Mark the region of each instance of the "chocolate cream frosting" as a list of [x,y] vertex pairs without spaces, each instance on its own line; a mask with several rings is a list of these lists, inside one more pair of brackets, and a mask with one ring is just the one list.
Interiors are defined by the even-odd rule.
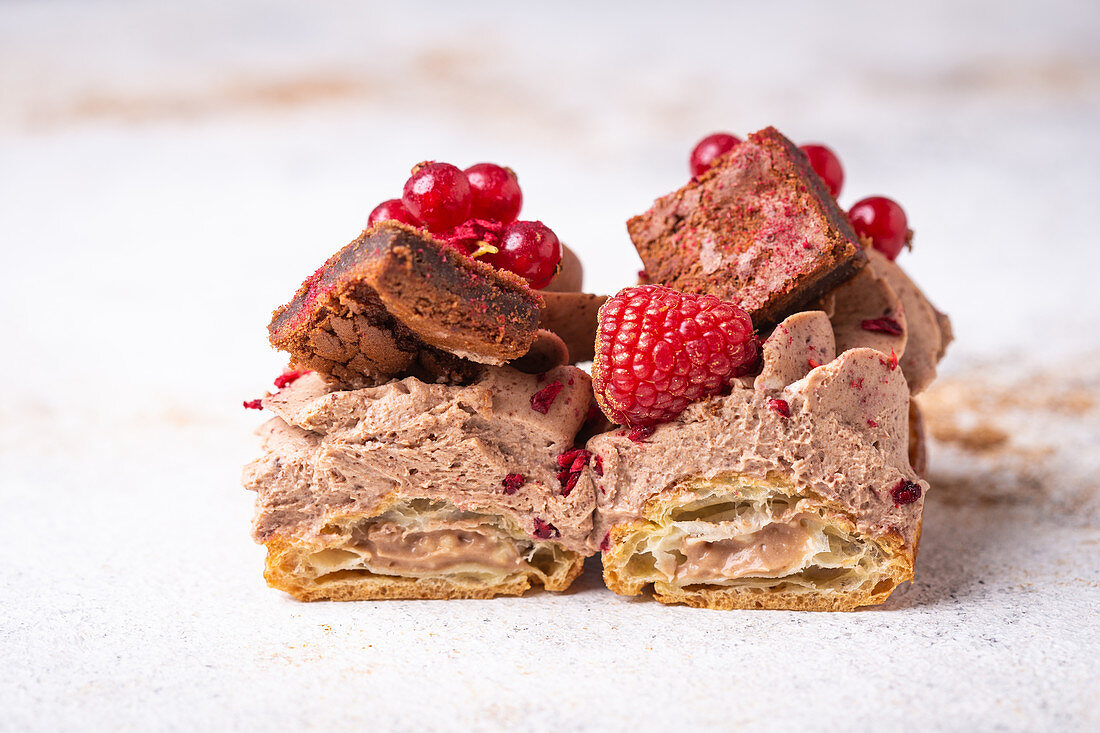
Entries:
[[[593,402],[589,375],[571,366],[561,366],[537,376],[506,367],[484,367],[479,379],[466,386],[428,384],[411,377],[364,389],[340,390],[311,373],[262,401],[277,416],[259,428],[264,455],[244,468],[243,484],[258,494],[253,536],[261,543],[276,535],[292,540],[317,533],[334,517],[351,514],[371,516],[389,502],[405,498],[445,499],[460,509],[508,515],[532,535],[554,540],[569,549],[589,554],[595,500],[590,485],[562,494],[556,457],[569,449]],[[532,408],[531,396],[555,382],[562,386],[545,414]],[[504,476],[518,472],[525,480],[512,494],[505,493]]]
[[[898,358],[912,395],[919,394],[935,379],[937,366],[953,337],[949,319],[931,304],[920,289],[897,264],[875,250],[867,248],[868,265],[855,276],[823,297],[819,305],[829,316],[835,339],[836,351],[841,352],[857,347],[874,348],[888,355],[893,352]],[[900,328],[901,333],[896,334],[868,329],[864,322],[888,318]]]
[[[644,442],[633,442],[624,428],[593,437],[586,447],[602,459],[603,476],[588,470],[580,483],[592,481],[598,505],[593,537],[601,538],[616,524],[641,518],[645,502],[678,480],[691,476],[711,477],[731,472],[763,479],[777,475],[850,517],[858,530],[873,536],[894,535],[909,548],[915,544],[927,485],[913,472],[907,457],[910,389],[899,363],[877,349],[854,347],[833,358],[836,348],[834,326],[823,311],[796,312],[781,323],[762,346],[763,368],[754,383],[736,382],[731,393],[694,403],[673,421],[660,425]],[[890,490],[904,480],[919,484],[923,496],[914,502],[897,506]],[[773,399],[785,401],[791,417],[784,416]]]

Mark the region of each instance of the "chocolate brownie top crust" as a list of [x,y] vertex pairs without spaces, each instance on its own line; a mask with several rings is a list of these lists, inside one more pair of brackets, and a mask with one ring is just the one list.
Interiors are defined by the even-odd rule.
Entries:
[[377,224],[334,255],[301,286],[291,301],[274,312],[269,328],[271,345],[289,352],[296,363],[348,384],[369,384],[428,363],[426,376],[451,382],[454,370],[471,371],[461,361],[501,364],[527,353],[538,327],[541,298],[517,277],[452,251],[420,231],[389,221]]
[[847,218],[799,148],[772,127],[754,133],[700,177],[654,203],[649,211],[628,221],[628,231],[642,259],[650,281],[687,292],[706,293],[737,303],[751,315],[756,328],[765,328],[857,272],[867,260]]

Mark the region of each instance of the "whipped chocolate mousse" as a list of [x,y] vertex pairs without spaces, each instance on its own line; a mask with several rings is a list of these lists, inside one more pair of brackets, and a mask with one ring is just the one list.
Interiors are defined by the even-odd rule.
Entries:
[[828,315],[836,338],[837,351],[859,346],[869,347],[897,357],[912,395],[919,394],[935,379],[937,366],[953,338],[949,319],[932,305],[921,290],[896,263],[875,250],[868,249],[868,266],[856,276],[828,293],[818,303]]
[[594,532],[602,544],[605,581],[616,592],[633,596],[650,584],[658,601],[716,608],[783,608],[813,610],[846,610],[883,601],[898,584],[911,578],[920,526],[923,493],[928,489],[909,465],[909,392],[902,370],[882,352],[864,347],[851,348],[833,359],[834,339],[826,314],[808,311],[787,318],[764,344],[762,370],[751,388],[735,382],[731,393],[692,404],[673,421],[657,426],[641,441],[624,428],[596,436],[586,445],[603,472],[588,468],[578,486],[590,480],[598,503]]
[[540,291],[544,302],[539,317],[539,327],[556,333],[568,347],[570,363],[590,361],[593,356],[594,337],[597,326],[597,312],[608,297],[583,292],[583,266],[573,251],[563,245],[561,269],[550,285]]
[[606,302],[607,296],[578,292],[549,292],[543,291],[542,296],[544,304],[539,317],[539,327],[556,333],[565,343],[569,351],[569,361],[574,363],[588,361],[593,358],[593,348],[599,308]]
[[757,328],[767,328],[856,273],[867,260],[848,219],[800,149],[772,127],[753,133],[712,167],[680,189],[657,200],[647,212],[628,221],[628,231],[643,262],[648,281],[685,292],[710,294],[738,305],[749,314]]
[[502,367],[488,367],[469,386],[428,384],[411,377],[374,387],[340,390],[311,374],[262,401],[277,416],[260,428],[264,455],[245,468],[244,485],[258,494],[253,536],[269,548],[266,575],[270,584],[304,600],[335,599],[490,597],[521,594],[534,583],[555,591],[569,587],[590,552],[594,499],[590,483],[584,487],[562,475],[561,455],[574,467],[573,440],[591,409],[592,395],[588,375],[572,366],[561,366],[537,376]]
[[892,289],[900,300],[907,324],[907,343],[903,354],[899,352],[900,364],[913,395],[923,392],[935,379],[937,365],[944,356],[953,336],[949,318],[932,305],[922,291],[896,263],[874,250],[868,250],[869,265]]

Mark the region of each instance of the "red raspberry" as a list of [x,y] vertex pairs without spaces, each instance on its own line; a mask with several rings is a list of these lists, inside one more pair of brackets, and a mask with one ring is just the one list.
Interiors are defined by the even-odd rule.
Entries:
[[274,380],[274,386],[280,390],[286,388],[305,375],[312,372],[309,370],[290,370],[286,370]]
[[781,399],[768,399],[767,404],[768,408],[783,417],[789,419],[791,415],[789,403],[785,400]]
[[550,539],[556,537],[560,537],[560,531],[554,525],[539,518],[534,518],[534,528],[533,535],[541,539]]
[[708,295],[685,294],[657,284],[623,289],[600,308],[593,371],[593,385],[597,400],[607,417],[624,425],[649,425],[673,419],[692,402],[721,392],[731,383],[740,369],[757,358],[758,348],[749,316],[735,305]]
[[544,414],[548,413],[557,396],[564,387],[559,380],[555,380],[531,396],[530,403],[532,409],[540,413]]
[[585,449],[572,449],[559,455],[557,459],[558,466],[562,469],[556,474],[561,486],[561,493],[563,497],[569,495],[579,480],[582,470],[589,462],[592,456],[591,452]]

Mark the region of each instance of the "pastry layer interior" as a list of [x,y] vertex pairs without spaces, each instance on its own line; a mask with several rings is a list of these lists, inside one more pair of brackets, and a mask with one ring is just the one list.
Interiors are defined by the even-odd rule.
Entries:
[[[387,579],[404,578],[447,581],[453,590],[448,597],[465,595],[462,591],[515,585],[518,580],[524,588],[535,582],[553,590],[569,586],[572,571],[582,560],[580,554],[566,549],[554,541],[533,538],[513,520],[501,515],[460,510],[449,502],[422,498],[401,500],[376,516],[348,515],[336,517],[311,538],[282,545],[269,560],[270,580],[297,596],[315,598],[348,596],[348,585],[360,584],[367,595],[386,596],[368,591]],[[338,589],[337,593],[326,594],[326,588]]]
[[788,482],[726,474],[712,478],[690,477],[678,483],[669,494],[674,498],[662,501],[658,495],[647,508],[645,520],[628,525],[628,530],[613,533],[614,547],[605,560],[622,583],[637,589],[652,582],[658,591],[701,585],[813,592],[848,593],[875,589],[881,580],[889,580],[889,560],[884,549],[811,498],[798,495]]

